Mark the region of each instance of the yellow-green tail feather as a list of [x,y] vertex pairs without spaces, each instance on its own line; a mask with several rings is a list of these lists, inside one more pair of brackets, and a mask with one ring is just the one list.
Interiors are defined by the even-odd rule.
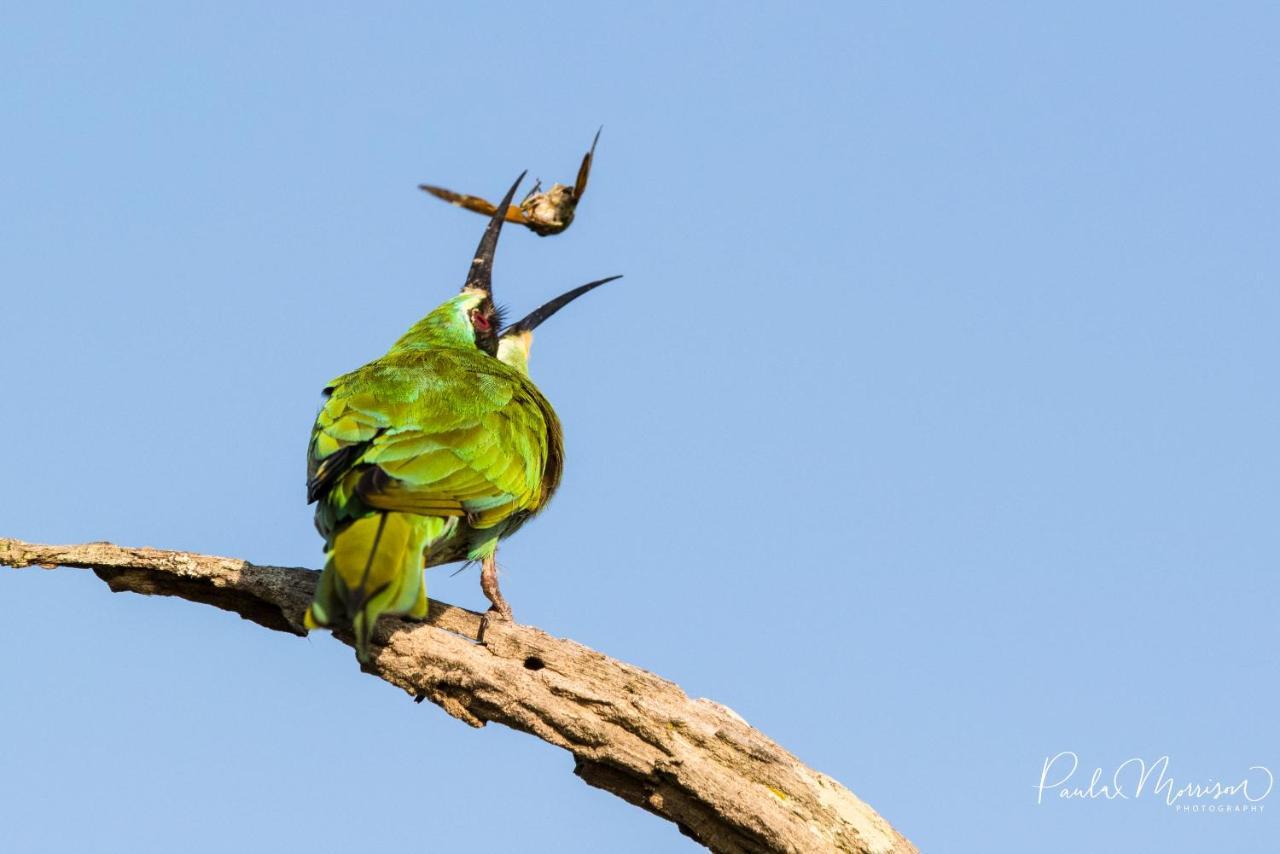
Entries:
[[424,551],[443,534],[450,520],[407,513],[387,511],[373,513],[354,521],[335,534],[328,549],[326,564],[317,587],[315,598],[304,619],[308,628],[350,624],[355,635],[357,656],[363,663],[369,661],[369,645],[378,617],[384,614],[408,616],[419,619],[426,616],[428,606],[423,577]]

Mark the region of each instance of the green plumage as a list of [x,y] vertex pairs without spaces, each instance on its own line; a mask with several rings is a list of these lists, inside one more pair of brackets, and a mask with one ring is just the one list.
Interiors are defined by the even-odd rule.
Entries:
[[560,426],[553,409],[522,369],[507,364],[478,345],[473,313],[490,309],[488,294],[468,288],[421,319],[385,356],[334,380],[314,425],[308,452],[308,496],[317,502],[316,524],[326,543],[326,562],[314,601],[307,613],[308,626],[353,625],[360,660],[368,660],[370,637],[378,615],[392,614],[424,617],[427,605],[422,574],[423,567],[491,556],[498,543],[546,504],[559,483],[563,452]]

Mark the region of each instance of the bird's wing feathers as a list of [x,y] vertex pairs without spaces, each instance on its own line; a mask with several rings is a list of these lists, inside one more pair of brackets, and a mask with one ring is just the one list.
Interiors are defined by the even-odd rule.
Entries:
[[321,498],[346,472],[363,471],[354,490],[365,504],[376,508],[436,516],[470,516],[479,528],[497,522],[515,510],[536,504],[548,454],[546,417],[538,395],[525,380],[490,357],[477,351],[473,354],[410,354],[408,366],[385,358],[337,381],[316,422],[311,443],[309,490]]

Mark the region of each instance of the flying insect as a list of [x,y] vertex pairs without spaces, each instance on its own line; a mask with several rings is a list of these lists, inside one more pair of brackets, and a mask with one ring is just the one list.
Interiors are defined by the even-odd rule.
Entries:
[[423,184],[420,189],[451,204],[491,217],[500,210],[505,210],[505,221],[523,225],[540,236],[559,234],[570,226],[573,221],[576,209],[585,192],[600,132],[598,129],[589,151],[583,157],[575,183],[571,186],[555,183],[544,192],[539,181],[518,205],[506,203],[496,206],[481,197],[457,193],[441,187]]

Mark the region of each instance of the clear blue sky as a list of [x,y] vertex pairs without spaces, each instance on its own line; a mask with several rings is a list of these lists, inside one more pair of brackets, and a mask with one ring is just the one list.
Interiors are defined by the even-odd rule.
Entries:
[[[1169,754],[1178,783],[1231,780],[1256,763],[1280,772],[1277,726],[1280,236],[1278,13],[1262,4],[916,4],[569,6],[404,5],[369,15],[349,4],[9,4],[0,15],[2,381],[0,534],[53,543],[104,539],[317,567],[321,551],[304,498],[304,447],[324,381],[381,354],[407,326],[458,288],[483,220],[424,197],[419,181],[495,196],[517,172],[566,181],[601,123],[596,175],[573,227],[559,238],[507,234],[496,267],[501,297],[518,312],[591,277],[627,274],[549,322],[534,349],[533,372],[567,425],[567,476],[550,511],[504,546],[505,590],[519,618],[646,667],[733,708],[809,763],[843,781],[928,852],[1280,851],[1280,792],[1262,815],[1178,815],[1156,800],[1035,803],[1044,758],[1075,750],[1085,770]],[[475,732],[358,671],[351,652],[322,633],[301,641],[186,602],[111,594],[87,572],[0,572],[0,826],[6,851],[218,851],[330,844],[349,850],[683,851],[693,848],[673,827],[577,781],[569,755],[495,726]],[[432,571],[429,592],[471,608],[483,605],[476,574]]]

